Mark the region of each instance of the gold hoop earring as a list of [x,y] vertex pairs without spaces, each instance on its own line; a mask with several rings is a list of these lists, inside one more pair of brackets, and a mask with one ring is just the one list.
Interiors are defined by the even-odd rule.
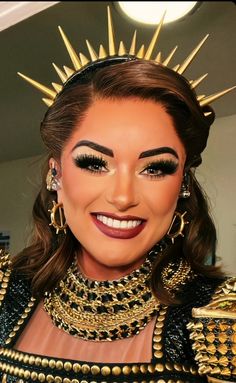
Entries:
[[[53,226],[56,230],[56,234],[60,233],[58,232],[60,231],[64,231],[65,235],[67,232],[66,227],[67,229],[67,224],[65,220],[63,220],[63,213],[62,215],[63,204],[61,203],[56,203],[54,200],[53,202],[53,206],[51,210],[47,210],[52,214],[50,214],[51,222],[49,225],[49,226]],[[60,223],[57,222],[57,218],[56,218],[58,211],[59,213],[59,215]]]
[[[180,236],[184,237],[183,231],[186,224],[190,224],[189,223],[188,221],[185,221],[184,217],[187,212],[187,211],[181,214],[180,212],[175,211],[175,213],[168,231],[166,235],[167,237],[171,239],[173,245],[176,237],[177,238],[180,234]],[[171,233],[171,230],[175,223],[177,218],[180,220],[180,224],[176,231]]]

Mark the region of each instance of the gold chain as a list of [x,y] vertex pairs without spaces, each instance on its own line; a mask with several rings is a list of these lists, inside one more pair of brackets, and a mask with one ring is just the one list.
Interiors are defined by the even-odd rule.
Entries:
[[98,341],[108,341],[130,337],[140,332],[160,310],[160,304],[153,295],[150,288],[150,280],[153,254],[147,258],[142,266],[138,270],[134,270],[131,274],[114,281],[95,281],[87,279],[81,274],[75,263],[69,268],[65,277],[51,293],[46,293],[44,304],[45,309],[50,316],[53,322],[57,327],[61,328],[71,335],[87,340]]

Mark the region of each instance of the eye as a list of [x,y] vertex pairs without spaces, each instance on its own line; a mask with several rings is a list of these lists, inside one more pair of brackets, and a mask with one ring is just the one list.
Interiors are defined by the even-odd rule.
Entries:
[[107,167],[108,163],[102,157],[98,157],[94,155],[93,155],[81,154],[83,155],[78,155],[74,160],[75,165],[80,168],[88,171],[94,173],[100,173],[104,172],[108,170]]
[[178,163],[174,162],[176,161],[168,160],[160,160],[162,161],[158,161],[149,163],[141,173],[142,174],[144,174],[152,178],[159,177],[163,177],[166,175],[170,175],[175,173],[178,167]]

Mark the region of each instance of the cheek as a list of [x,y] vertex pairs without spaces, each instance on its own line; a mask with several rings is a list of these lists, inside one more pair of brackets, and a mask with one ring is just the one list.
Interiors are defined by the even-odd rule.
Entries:
[[150,184],[146,185],[145,190],[146,199],[147,203],[154,213],[164,214],[172,213],[176,206],[178,199],[182,181],[182,177],[177,176],[175,177],[171,177],[168,179],[164,178],[157,181],[150,182]]

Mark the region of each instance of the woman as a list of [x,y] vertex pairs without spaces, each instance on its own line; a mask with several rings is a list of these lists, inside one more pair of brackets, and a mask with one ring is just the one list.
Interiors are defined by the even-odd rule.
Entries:
[[[45,93],[52,98],[44,101],[50,106],[41,125],[42,138],[49,151],[41,190],[35,202],[33,211],[35,230],[32,244],[11,261],[7,255],[1,256],[1,342],[0,369],[3,382],[27,381],[54,382],[178,382],[235,381],[234,359],[230,361],[234,348],[235,316],[233,312],[234,280],[227,280],[217,268],[204,265],[209,255],[214,255],[216,238],[214,225],[210,217],[205,197],[194,176],[194,170],[201,162],[201,154],[206,146],[210,127],[215,115],[208,105],[209,98],[200,105],[192,86],[182,75],[150,59],[149,55],[114,53],[111,48],[107,57],[96,58],[90,63],[82,63],[83,55],[78,58],[61,30],[65,42],[75,65],[74,73],[69,72],[67,81],[57,89],[57,95],[44,88]],[[91,59],[94,53],[89,45]],[[220,310],[222,320],[217,314]]]

